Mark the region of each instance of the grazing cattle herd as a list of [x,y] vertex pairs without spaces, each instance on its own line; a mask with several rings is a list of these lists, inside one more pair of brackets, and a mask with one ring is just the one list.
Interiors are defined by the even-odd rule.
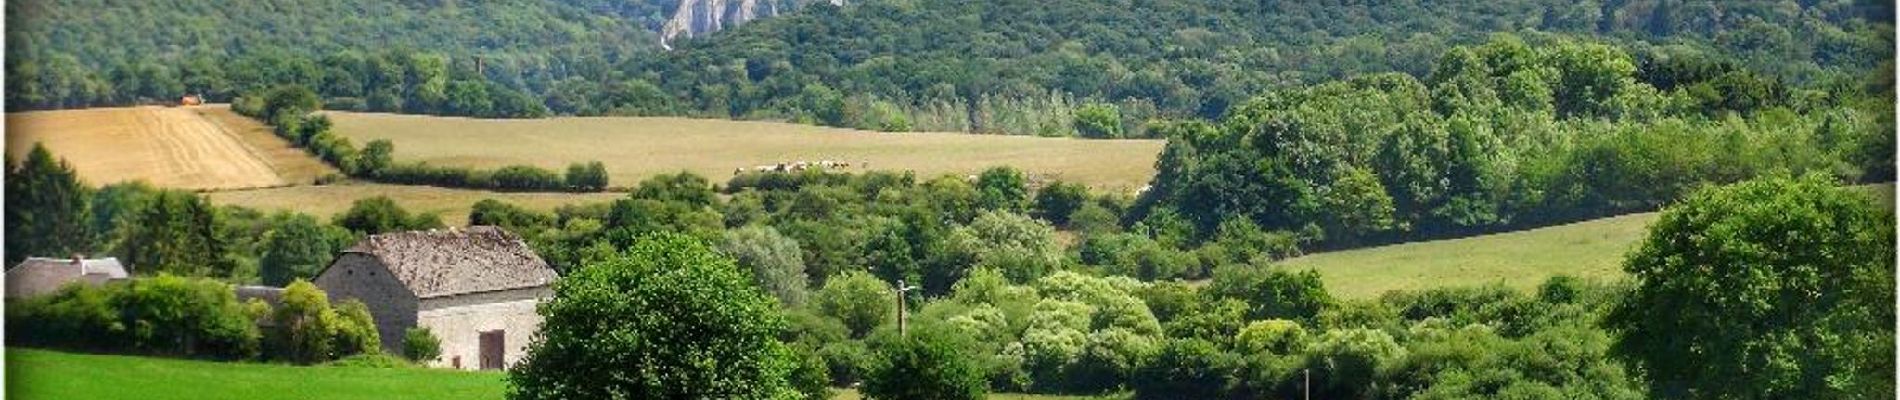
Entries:
[[[798,172],[810,169],[839,169],[848,168],[855,165],[849,162],[829,160],[811,161],[802,161],[781,162],[776,164],[768,164],[749,167],[737,167],[732,174],[739,175],[748,172],[768,173],[773,172]],[[861,162],[856,164],[860,167],[867,167],[869,162]]]

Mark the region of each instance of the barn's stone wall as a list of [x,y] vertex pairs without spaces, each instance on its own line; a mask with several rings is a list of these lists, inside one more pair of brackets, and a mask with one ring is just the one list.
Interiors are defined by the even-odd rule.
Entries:
[[436,367],[456,367],[458,356],[460,369],[480,369],[480,333],[488,331],[503,330],[504,366],[512,367],[526,354],[527,346],[540,327],[542,319],[535,311],[536,305],[552,293],[546,286],[520,289],[450,296],[423,300],[417,316],[417,325],[429,328],[441,342],[441,356],[429,365]]
[[407,328],[417,326],[419,299],[414,295],[382,265],[378,259],[367,254],[346,252],[341,254],[313,283],[326,292],[333,303],[355,298],[366,304],[377,325],[383,348],[393,354],[400,354],[402,338]]

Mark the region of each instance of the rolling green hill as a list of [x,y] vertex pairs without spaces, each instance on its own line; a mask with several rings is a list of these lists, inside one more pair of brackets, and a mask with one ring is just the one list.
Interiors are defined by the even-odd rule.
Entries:
[[[1548,227],[1465,238],[1419,242],[1344,251],[1313,254],[1284,261],[1283,265],[1294,268],[1317,270],[1331,293],[1346,298],[1372,298],[1392,290],[1412,290],[1438,287],[1498,284],[1520,289],[1530,289],[1556,274],[1608,281],[1625,277],[1621,265],[1624,255],[1640,242],[1659,213],[1650,212],[1625,215]],[[1863,187],[1889,210],[1894,206],[1894,185],[1889,183]]]

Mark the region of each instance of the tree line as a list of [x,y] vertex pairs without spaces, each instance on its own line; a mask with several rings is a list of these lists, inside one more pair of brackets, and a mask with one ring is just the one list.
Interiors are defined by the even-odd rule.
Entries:
[[[313,113],[320,107],[318,96],[306,87],[289,85],[237,98],[232,105],[233,111],[266,122],[277,135],[331,164],[349,176],[387,183],[514,191],[559,191],[596,192],[608,189],[609,176],[603,163],[595,161],[570,164],[565,175],[535,166],[513,165],[491,170],[429,165],[425,162],[401,163],[393,161],[394,144],[387,140],[372,140],[359,150],[346,138],[331,131],[333,124],[327,116]],[[325,181],[338,179],[325,176]]]

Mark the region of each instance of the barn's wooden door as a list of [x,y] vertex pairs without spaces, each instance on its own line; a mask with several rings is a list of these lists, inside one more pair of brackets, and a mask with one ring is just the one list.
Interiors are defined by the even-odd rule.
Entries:
[[480,368],[486,370],[504,368],[504,360],[505,338],[503,330],[480,332],[479,341]]

